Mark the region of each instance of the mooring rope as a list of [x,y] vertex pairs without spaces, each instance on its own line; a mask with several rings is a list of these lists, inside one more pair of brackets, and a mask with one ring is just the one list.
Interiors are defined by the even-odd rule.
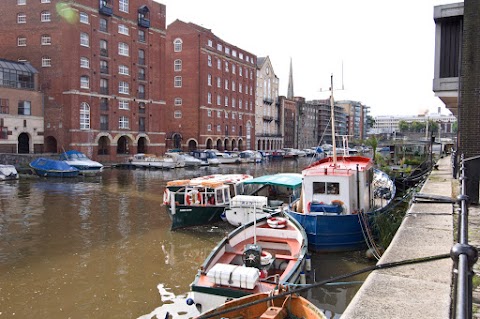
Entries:
[[251,306],[269,301],[277,298],[281,298],[295,293],[295,294],[333,282],[350,277],[375,270],[386,269],[404,265],[414,264],[438,260],[448,258],[450,258],[450,253],[417,258],[393,262],[371,266],[346,274],[341,275],[328,279],[298,288],[292,291],[288,291],[284,292],[242,305],[237,306],[227,309],[214,312],[210,314],[201,315],[195,318],[197,319],[206,319],[225,314]]

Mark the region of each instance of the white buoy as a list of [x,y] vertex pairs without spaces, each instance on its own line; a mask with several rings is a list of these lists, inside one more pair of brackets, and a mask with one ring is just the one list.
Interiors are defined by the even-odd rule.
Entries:
[[300,275],[300,284],[304,284],[302,285],[306,284],[306,276],[304,272],[301,272]]
[[310,255],[307,255],[306,257],[306,261],[305,268],[307,272],[310,272],[311,270],[311,259]]

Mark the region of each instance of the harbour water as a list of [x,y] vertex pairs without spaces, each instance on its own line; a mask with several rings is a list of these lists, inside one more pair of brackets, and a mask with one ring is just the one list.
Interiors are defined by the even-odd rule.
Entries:
[[[186,306],[185,299],[198,268],[219,240],[234,228],[224,223],[220,223],[170,232],[170,220],[163,204],[163,191],[167,181],[217,173],[244,173],[256,176],[279,172],[298,172],[309,163],[310,157],[297,160],[274,161],[260,164],[229,165],[164,171],[106,169],[102,176],[90,178],[60,179],[23,178],[16,182],[0,184],[0,318],[139,318],[143,319],[164,318],[167,312],[174,318],[188,318],[194,314],[194,306]],[[337,254],[312,254],[312,265],[315,270],[310,277],[319,281],[370,266],[373,262],[365,259],[363,251]],[[328,318],[338,318],[359,288],[358,284],[341,284],[312,289],[305,295],[320,308],[325,309]],[[345,279],[351,281],[363,281],[368,274]]]

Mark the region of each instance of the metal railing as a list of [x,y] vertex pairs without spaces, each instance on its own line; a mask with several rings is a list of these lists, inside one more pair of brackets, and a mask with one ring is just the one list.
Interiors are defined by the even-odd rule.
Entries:
[[468,244],[468,202],[469,198],[466,194],[466,187],[467,173],[465,167],[465,162],[463,154],[460,163],[460,175],[461,189],[460,194],[457,198],[458,208],[458,243],[453,246],[450,253],[451,257],[454,262],[454,314],[454,318],[459,319],[472,318],[473,313],[472,306],[472,294],[473,286],[472,282],[473,276],[473,266],[478,258],[478,253],[476,248]]

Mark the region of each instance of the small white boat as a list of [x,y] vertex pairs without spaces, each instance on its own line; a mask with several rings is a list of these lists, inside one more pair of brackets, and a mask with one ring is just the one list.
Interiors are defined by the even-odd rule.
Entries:
[[128,159],[130,165],[140,168],[166,169],[172,169],[176,167],[176,162],[172,158],[168,158],[158,157],[153,154],[149,154],[139,153]]
[[0,165],[0,180],[15,180],[19,178],[19,175],[14,165]]
[[250,150],[246,150],[239,153],[239,158],[240,156],[241,163],[261,163],[263,158],[261,154],[259,152]]
[[215,152],[215,153],[220,164],[237,164],[241,163],[241,161],[239,157],[234,157],[231,155],[227,153],[216,151]]
[[299,197],[301,193],[302,179],[302,175],[295,173],[277,173],[279,174],[266,175],[248,180],[242,182],[244,194],[250,195],[238,195],[232,198],[230,205],[224,212],[225,218],[231,225],[236,226],[246,224],[252,221],[255,215],[257,219],[273,214],[273,212],[282,210],[285,205],[289,205]]
[[182,154],[173,152],[171,153],[165,153],[165,159],[169,158],[172,159],[173,162],[175,162],[175,168],[183,168],[186,166],[184,158]]
[[87,157],[84,153],[74,150],[69,150],[61,154],[59,160],[63,161],[69,165],[79,170],[80,175],[88,176],[92,176],[100,174],[103,170],[104,167],[101,163],[94,161]]
[[298,222],[278,213],[269,218],[263,218],[237,228],[221,241],[215,247],[202,265],[191,285],[191,304],[195,304],[200,313],[215,308],[229,300],[262,292],[270,292],[280,285],[294,284],[299,283],[304,266],[308,242],[305,232]]

